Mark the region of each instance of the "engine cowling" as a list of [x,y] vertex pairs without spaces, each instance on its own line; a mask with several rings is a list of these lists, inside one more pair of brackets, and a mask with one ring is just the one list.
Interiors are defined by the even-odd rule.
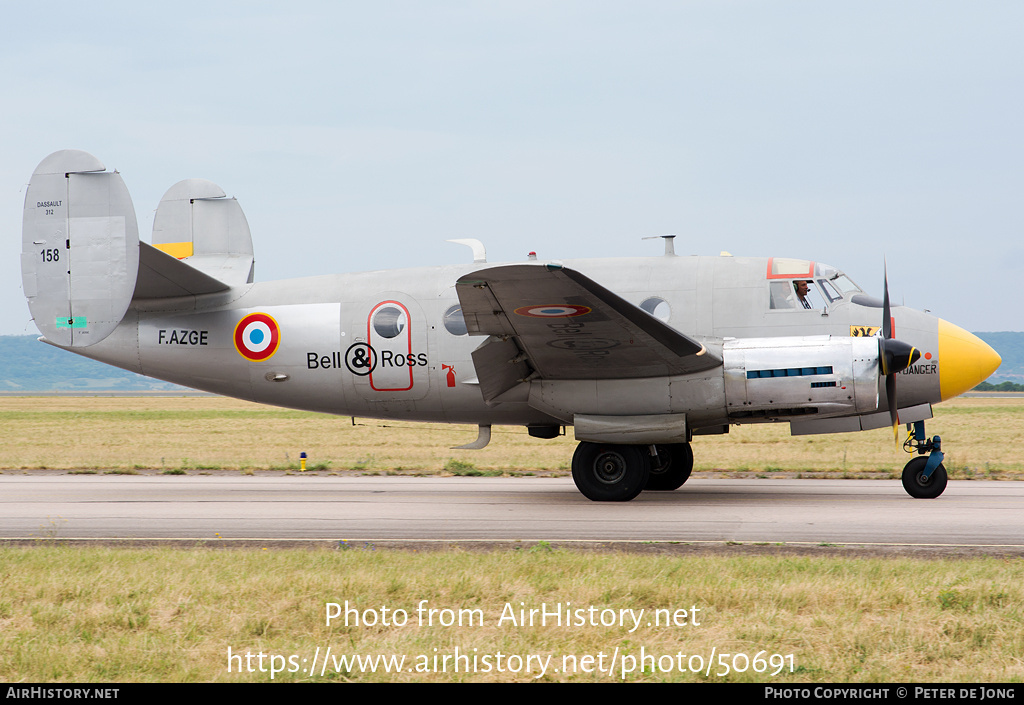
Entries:
[[879,405],[879,345],[875,338],[819,336],[739,339],[725,341],[723,352],[726,404],[729,420],[738,422],[775,418],[790,418],[811,415],[822,417],[868,413],[877,410]]

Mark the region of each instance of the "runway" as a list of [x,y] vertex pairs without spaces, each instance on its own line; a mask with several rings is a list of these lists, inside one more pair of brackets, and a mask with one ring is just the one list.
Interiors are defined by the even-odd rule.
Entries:
[[467,478],[433,477],[228,476],[0,475],[0,538],[167,539],[322,539],[360,541],[515,541],[715,542],[1002,547],[1024,547],[1024,482],[951,481],[944,495],[936,500],[914,500],[905,494],[898,480],[849,480],[693,479],[675,493],[645,492],[629,503],[594,503],[581,496],[569,478]]

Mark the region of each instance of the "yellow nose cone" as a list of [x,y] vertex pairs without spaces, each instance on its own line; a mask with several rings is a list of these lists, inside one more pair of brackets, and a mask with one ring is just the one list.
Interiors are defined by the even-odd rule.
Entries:
[[1001,357],[986,343],[971,333],[940,318],[938,322],[938,353],[940,369],[940,396],[943,401],[968,391],[989,377],[1001,365]]

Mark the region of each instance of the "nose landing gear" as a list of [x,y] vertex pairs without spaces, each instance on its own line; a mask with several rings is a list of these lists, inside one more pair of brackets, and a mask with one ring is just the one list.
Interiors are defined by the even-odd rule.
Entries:
[[[909,453],[917,452],[918,456],[909,461],[903,469],[902,482],[905,489],[912,497],[929,499],[939,497],[947,486],[947,474],[942,462],[944,455],[941,451],[941,439],[938,435],[928,439],[925,434],[925,426],[923,420],[913,423],[913,430],[904,444],[904,449]],[[912,424],[907,424],[909,432]]]

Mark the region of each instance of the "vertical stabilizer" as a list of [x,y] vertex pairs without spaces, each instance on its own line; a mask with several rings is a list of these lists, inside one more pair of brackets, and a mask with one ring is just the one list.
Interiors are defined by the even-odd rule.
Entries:
[[35,170],[27,190],[23,216],[22,276],[24,292],[37,327],[46,338],[63,347],[84,347],[101,341],[117,327],[128,307],[135,287],[139,261],[138,230],[135,212],[126,186],[118,173],[105,171],[105,166],[92,155],[80,150],[62,150],[47,156]]
[[201,179],[187,179],[174,184],[164,195],[155,214],[152,240],[153,246],[210,276],[231,286],[253,282],[253,247],[248,223],[237,200],[226,196],[225,192],[215,183]]

